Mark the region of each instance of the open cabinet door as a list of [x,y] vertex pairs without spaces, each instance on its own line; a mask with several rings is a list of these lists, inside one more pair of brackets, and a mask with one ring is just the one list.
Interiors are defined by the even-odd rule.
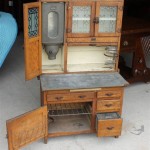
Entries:
[[8,144],[9,150],[18,150],[22,147],[39,139],[44,138],[46,143],[47,139],[48,131],[47,110],[47,106],[45,106],[40,108],[17,117],[13,119],[7,121],[6,123],[7,127],[8,139]]
[[29,80],[41,74],[42,62],[41,63],[42,59],[41,61],[42,56],[41,51],[42,51],[41,46],[41,3],[39,2],[33,2],[35,3],[30,3],[24,4],[24,40],[25,58],[25,76],[26,80]]

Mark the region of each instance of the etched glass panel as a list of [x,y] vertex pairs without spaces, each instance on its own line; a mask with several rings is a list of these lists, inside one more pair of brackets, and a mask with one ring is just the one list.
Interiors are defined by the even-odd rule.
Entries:
[[29,8],[28,11],[28,36],[30,37],[34,37],[38,35],[38,19],[39,21],[38,16],[38,8],[36,7],[34,8]]
[[73,6],[73,10],[72,25],[72,33],[90,33],[90,21],[91,11],[91,7],[89,6]]
[[58,13],[54,12],[50,12],[48,15],[48,37],[53,38],[51,37],[56,37],[58,34]]
[[102,6],[104,7],[100,7],[99,22],[99,32],[106,33],[104,32],[112,33],[116,32],[116,28],[117,14],[117,7],[110,7]]

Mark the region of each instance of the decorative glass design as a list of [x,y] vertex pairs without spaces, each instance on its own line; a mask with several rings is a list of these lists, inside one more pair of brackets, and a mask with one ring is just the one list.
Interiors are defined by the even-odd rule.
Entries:
[[91,11],[91,7],[89,6],[73,6],[73,10],[72,25],[72,33],[89,33],[90,31],[90,21]]
[[34,37],[38,35],[38,8],[29,8],[28,11],[28,36],[30,37]]
[[48,15],[48,37],[53,38],[51,37],[56,37],[58,34],[58,13],[56,12],[50,12]]
[[102,6],[104,7],[100,7],[99,23],[99,32],[103,32],[104,34],[104,32],[113,33],[116,31],[116,27],[117,13],[117,7],[108,7]]

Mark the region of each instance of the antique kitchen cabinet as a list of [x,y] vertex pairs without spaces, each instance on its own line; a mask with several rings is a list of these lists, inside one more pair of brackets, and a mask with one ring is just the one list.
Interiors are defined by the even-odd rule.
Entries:
[[42,0],[38,2],[25,4],[24,7],[24,36],[25,58],[25,71],[26,81],[38,76],[41,84],[41,108],[7,121],[7,125],[9,149],[18,149],[38,139],[43,138],[47,142],[48,137],[88,133],[95,133],[99,136],[113,136],[117,137],[121,135],[122,123],[121,112],[122,114],[123,94],[124,87],[128,84],[120,75],[118,72],[118,60],[120,45],[120,36],[123,8],[123,0],[112,0],[85,1]]

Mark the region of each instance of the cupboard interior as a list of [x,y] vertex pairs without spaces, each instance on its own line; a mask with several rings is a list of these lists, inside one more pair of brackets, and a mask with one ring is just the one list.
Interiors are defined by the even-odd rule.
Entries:
[[48,123],[49,121],[48,125],[49,133],[64,132],[71,132],[86,131],[91,129],[91,124],[92,106],[92,102],[81,102],[79,103],[72,103],[54,104],[48,104]]
[[47,52],[46,54],[44,47],[42,50],[42,72],[45,73],[63,73],[64,71],[64,46],[60,48],[59,49],[59,50],[56,56],[56,59],[52,60],[48,59],[48,57]]
[[106,49],[107,46],[68,46],[67,64],[67,71],[70,72],[76,72],[93,71],[114,71],[115,69],[116,59],[115,55],[110,52],[109,53]]

